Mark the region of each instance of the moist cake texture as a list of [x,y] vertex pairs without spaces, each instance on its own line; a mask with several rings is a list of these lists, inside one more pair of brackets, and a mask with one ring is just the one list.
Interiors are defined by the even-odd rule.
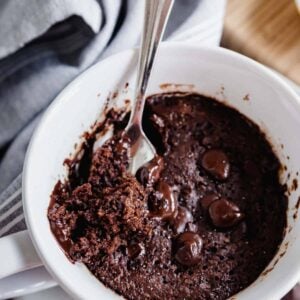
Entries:
[[[280,164],[264,136],[256,125],[236,111],[212,99],[197,94],[165,93],[152,96],[147,99],[143,121],[144,131],[156,148],[157,156],[139,169],[135,177],[127,172],[129,161],[127,147],[131,139],[121,134],[129,117],[122,111],[109,110],[104,122],[98,124],[93,132],[85,135],[85,141],[75,158],[65,162],[69,169],[69,178],[64,182],[58,182],[53,191],[48,211],[48,216],[52,232],[71,261],[84,263],[101,282],[127,299],[225,299],[243,289],[255,281],[274,256],[282,240],[286,223],[287,200],[278,178]],[[94,144],[98,137],[111,123],[114,127],[114,137],[96,150]]]

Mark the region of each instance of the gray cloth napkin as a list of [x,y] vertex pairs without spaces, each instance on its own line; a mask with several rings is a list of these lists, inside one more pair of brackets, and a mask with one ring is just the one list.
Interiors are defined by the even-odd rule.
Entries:
[[[91,65],[113,53],[134,47],[138,44],[142,22],[144,0],[50,0],[46,1],[34,0],[1,0],[0,5],[0,57],[6,56],[0,60],[0,199],[0,237],[22,230],[26,229],[21,202],[21,174],[25,152],[30,138],[43,112],[59,92],[75,77]],[[226,0],[176,0],[165,35],[165,39],[198,43],[209,45],[218,45],[221,36]]]
[[14,52],[21,47],[44,33],[55,23],[66,19],[74,15],[80,16],[91,28],[95,33],[99,31],[102,17],[100,8],[98,2],[95,0],[53,0],[49,1],[31,0],[2,0],[0,3],[0,36],[5,38],[0,45],[0,59]]

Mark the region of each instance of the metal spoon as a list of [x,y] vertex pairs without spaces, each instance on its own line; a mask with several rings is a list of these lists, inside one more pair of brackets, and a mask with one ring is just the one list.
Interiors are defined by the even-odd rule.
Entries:
[[141,46],[139,54],[139,60],[137,74],[137,80],[135,94],[135,100],[132,109],[129,122],[125,130],[125,132],[130,139],[130,162],[129,171],[134,175],[139,168],[139,167],[154,158],[156,153],[155,149],[144,133],[142,127],[142,119],[145,102],[145,93],[153,64],[159,44],[165,29],[174,0],[145,0],[145,10],[143,32]]

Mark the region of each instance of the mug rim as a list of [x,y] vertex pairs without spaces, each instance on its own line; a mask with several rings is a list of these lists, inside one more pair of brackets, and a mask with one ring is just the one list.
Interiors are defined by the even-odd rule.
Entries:
[[[32,160],[31,153],[40,135],[40,132],[43,131],[44,123],[56,108],[59,102],[74,89],[74,87],[82,83],[91,71],[98,68],[103,61],[113,61],[115,57],[122,55],[126,56],[135,53],[138,49],[129,49],[110,56],[94,64],[73,80],[58,94],[49,106],[41,118],[40,122],[35,130],[28,147],[24,163],[22,178],[22,200],[25,219],[31,239],[36,250],[46,268],[59,284],[71,295],[78,299],[78,295],[64,279],[55,272],[57,266],[53,267],[53,263],[48,263],[51,259],[40,247],[41,241],[36,226],[33,221],[33,217],[30,212],[30,202],[28,192],[28,171]],[[266,67],[250,58],[231,50],[220,47],[213,47],[201,46],[193,44],[185,44],[181,42],[163,42],[161,47],[167,49],[171,50],[175,48],[190,51],[188,50],[211,52],[217,55],[223,55],[225,59],[230,58],[250,67],[267,77],[278,87],[283,90],[289,97],[290,104],[298,106],[299,116],[300,114],[300,98],[288,83],[278,75]],[[291,289],[296,283],[300,277],[300,259],[299,262],[295,262],[296,266],[286,283],[282,285],[280,289],[275,289],[269,293],[270,297],[281,297]],[[234,297],[238,296],[242,292],[252,287],[252,284],[251,284],[236,294]],[[110,288],[102,286],[106,289],[110,289]]]

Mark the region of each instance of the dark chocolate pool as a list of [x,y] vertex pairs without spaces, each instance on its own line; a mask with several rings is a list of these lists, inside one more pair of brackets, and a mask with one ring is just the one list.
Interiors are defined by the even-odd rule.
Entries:
[[[85,141],[80,151],[73,160],[66,160],[69,170],[69,178],[64,182],[58,182],[53,191],[48,211],[48,217],[52,231],[69,259],[74,262],[83,262],[100,281],[127,299],[225,299],[243,289],[255,281],[274,256],[282,240],[286,224],[287,199],[284,188],[279,182],[278,175],[280,165],[270,146],[257,126],[235,110],[212,99],[196,94],[165,93],[149,97],[146,106],[143,125],[145,132],[157,149],[157,157],[139,169],[135,177],[127,172],[128,154],[121,137],[122,131],[129,117],[122,111],[109,110],[104,122],[97,124],[92,134],[85,134]],[[107,128],[110,124],[114,125],[114,137],[93,152],[96,136]]]

